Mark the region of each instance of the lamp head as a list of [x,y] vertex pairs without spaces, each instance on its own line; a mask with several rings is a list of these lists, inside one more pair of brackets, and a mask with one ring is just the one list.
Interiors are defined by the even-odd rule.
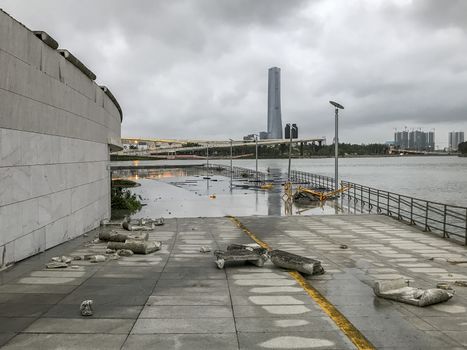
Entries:
[[334,101],[330,101],[328,102],[336,108],[340,109],[344,109],[344,107],[340,104]]

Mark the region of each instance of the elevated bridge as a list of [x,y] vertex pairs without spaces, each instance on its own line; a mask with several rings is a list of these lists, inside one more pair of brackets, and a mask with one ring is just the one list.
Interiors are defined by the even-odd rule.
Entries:
[[[255,144],[255,140],[202,140],[188,139],[184,140],[170,139],[144,138],[122,138],[122,144],[124,145],[124,149],[117,154],[159,155],[162,154],[184,153],[199,150],[203,150],[207,148],[232,148]],[[292,143],[314,143],[320,146],[326,141],[326,137],[310,137],[312,138],[294,139],[293,138]],[[258,145],[268,145],[287,144],[291,141],[287,139],[267,139],[265,140],[258,140]]]

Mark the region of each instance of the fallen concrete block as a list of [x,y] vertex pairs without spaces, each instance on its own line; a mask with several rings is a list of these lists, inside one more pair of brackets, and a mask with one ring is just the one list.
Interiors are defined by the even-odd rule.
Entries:
[[109,232],[100,232],[99,234],[99,238],[102,242],[103,241],[124,242],[129,239],[140,240],[148,240],[149,236],[147,232],[137,232],[129,234],[119,232],[115,231],[111,231]]
[[94,255],[90,257],[90,262],[92,263],[105,262],[106,260],[105,256],[101,255]]
[[81,315],[84,316],[92,316],[93,314],[92,306],[93,304],[93,300],[85,300],[81,303],[80,307]]
[[251,263],[259,267],[265,266],[263,265],[269,258],[267,253],[267,249],[259,247],[254,247],[243,245],[236,244],[232,244],[228,246],[226,251],[219,250],[213,251],[216,258],[216,264],[219,269],[223,269],[225,262],[232,261],[238,262],[242,261]]
[[160,250],[162,243],[158,241],[148,241],[132,240],[128,240],[124,242],[109,242],[107,248],[116,250],[125,249],[131,250],[134,254],[148,254],[158,250]]
[[126,249],[119,249],[121,250],[117,250],[116,254],[120,256],[130,256],[134,255],[134,252],[132,250]]
[[375,294],[379,297],[400,302],[422,307],[443,302],[449,300],[454,294],[452,290],[447,290],[438,288],[430,289],[424,289],[412,287],[409,287],[404,279],[396,279],[398,280],[381,281],[377,281],[373,289]]
[[280,250],[273,250],[269,253],[272,262],[275,266],[291,270],[294,270],[306,274],[313,275],[317,275],[322,274],[325,272],[323,267],[321,266],[321,262],[318,260],[301,256],[284,251]]
[[200,252],[204,253],[211,252],[211,248],[206,246],[202,246],[200,249]]
[[56,262],[54,261],[46,264],[46,268],[50,269],[63,268],[67,268],[69,265],[66,263],[60,262]]
[[53,257],[50,259],[54,262],[60,262],[68,264],[72,262],[71,261],[74,259],[71,257],[65,256],[61,256],[59,257]]
[[126,217],[122,223],[122,227],[129,231],[150,231],[154,230],[155,226],[159,226],[164,225],[164,218],[160,218],[156,219],[144,218],[132,220],[132,219],[127,218]]

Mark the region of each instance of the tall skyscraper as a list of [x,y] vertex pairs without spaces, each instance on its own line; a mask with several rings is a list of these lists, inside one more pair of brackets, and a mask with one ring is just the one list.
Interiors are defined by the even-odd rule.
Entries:
[[271,67],[268,72],[268,121],[267,126],[268,138],[273,139],[283,139],[283,134],[281,112],[280,87],[280,68],[276,67]]
[[452,131],[454,132],[449,132],[449,150],[452,151],[458,151],[458,145],[463,142],[464,142],[464,132],[460,132]]

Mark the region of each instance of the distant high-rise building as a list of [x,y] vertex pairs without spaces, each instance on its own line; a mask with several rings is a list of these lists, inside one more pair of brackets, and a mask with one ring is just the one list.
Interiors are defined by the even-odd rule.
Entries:
[[275,139],[282,139],[283,135],[282,130],[281,108],[280,89],[280,68],[276,67],[271,67],[268,72],[268,124],[267,126],[268,138]]
[[452,131],[454,132],[449,132],[449,150],[452,151],[458,151],[458,145],[463,142],[464,142],[464,132],[460,132]]
[[394,145],[401,149],[407,149],[423,151],[427,151],[434,150],[435,146],[435,136],[434,131],[426,132],[419,130],[412,130],[409,132],[405,130],[398,132],[396,131],[394,135]]
[[427,133],[428,135],[427,145],[429,150],[432,151],[436,150],[435,149],[435,135],[434,131],[431,131]]

